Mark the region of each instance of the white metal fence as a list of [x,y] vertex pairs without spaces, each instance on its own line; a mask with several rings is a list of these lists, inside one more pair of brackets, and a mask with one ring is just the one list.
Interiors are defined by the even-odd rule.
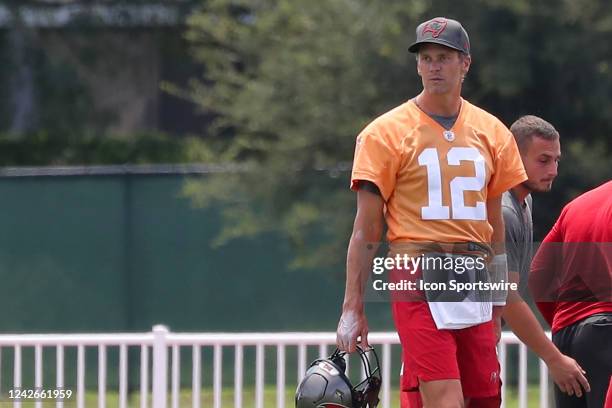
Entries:
[[[263,408],[266,383],[266,350],[275,349],[276,354],[274,363],[276,396],[274,407],[293,407],[293,401],[286,401],[286,386],[293,387],[307,369],[308,351],[314,347],[318,356],[328,356],[335,343],[335,333],[171,333],[165,326],[157,325],[150,333],[122,334],[30,334],[0,335],[0,375],[2,371],[2,354],[8,350],[12,355],[12,378],[0,382],[10,384],[7,389],[0,389],[0,395],[14,407],[20,407],[27,402],[37,408],[50,405],[47,399],[7,399],[9,390],[27,389],[50,390],[70,389],[73,393],[69,400],[54,400],[57,408],[67,406],[86,407],[86,349],[97,349],[97,407],[102,408],[107,406],[109,367],[107,352],[118,353],[117,390],[119,408],[127,408],[129,388],[128,370],[139,373],[138,382],[140,407],[164,408],[186,406],[181,392],[182,354],[187,348],[191,355],[191,395],[189,407],[200,408],[203,377],[210,375],[212,382],[212,407],[222,408],[223,372],[223,350],[233,349],[233,406],[239,408],[244,406],[244,353],[246,348],[254,348],[255,356],[254,400],[248,403],[257,408]],[[399,348],[397,334],[392,332],[375,332],[369,334],[369,342],[377,347],[381,360],[383,383],[381,394],[381,407],[391,407],[391,378],[399,376],[400,362],[392,358],[392,347]],[[527,408],[527,348],[511,333],[503,333],[499,348],[499,355],[504,381],[508,363],[508,348],[518,344],[519,354],[519,408]],[[546,366],[540,360],[540,408],[548,407],[548,376]],[[76,349],[76,384],[67,384],[65,376],[67,351]],[[43,378],[44,353],[55,350],[55,374],[51,380]],[[33,349],[33,378],[24,378],[24,362],[22,358],[24,349]],[[205,349],[212,349],[212,372],[203,369],[201,352]],[[138,368],[129,366],[134,360],[128,358],[128,347],[139,350]],[[287,374],[289,347],[297,361],[290,361],[297,369],[296,376]],[[502,392],[504,402],[506,389],[504,385]],[[9,360],[4,366],[11,365]]]

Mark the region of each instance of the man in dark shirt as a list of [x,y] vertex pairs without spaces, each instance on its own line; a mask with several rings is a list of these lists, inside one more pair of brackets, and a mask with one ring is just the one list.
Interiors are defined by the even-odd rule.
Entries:
[[553,181],[557,175],[557,169],[561,154],[558,132],[550,123],[536,116],[528,115],[520,118],[512,124],[510,129],[516,141],[529,179],[503,194],[502,207],[505,226],[506,248],[510,281],[519,283],[519,292],[509,291],[507,303],[504,309],[502,316],[520,340],[539,356],[547,365],[552,378],[561,390],[571,395],[582,396],[581,384],[588,391],[588,384],[579,365],[573,359],[562,354],[547,337],[535,316],[525,301],[528,295],[528,276],[532,258],[533,233],[531,192],[549,192]]

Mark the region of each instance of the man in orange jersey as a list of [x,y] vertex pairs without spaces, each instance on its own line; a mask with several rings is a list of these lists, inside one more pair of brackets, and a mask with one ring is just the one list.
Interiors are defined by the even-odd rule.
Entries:
[[[507,280],[507,265],[503,247],[504,230],[501,206],[501,194],[527,179],[515,141],[509,131],[497,118],[461,98],[461,87],[471,63],[469,37],[459,22],[445,18],[435,18],[419,25],[415,42],[408,49],[417,54],[417,71],[422,80],[423,90],[420,94],[374,120],[357,137],[351,184],[351,188],[357,192],[357,211],[348,250],[346,287],[343,306],[337,332],[338,348],[354,352],[359,336],[362,345],[367,345],[368,325],[364,309],[364,291],[370,267],[386,221],[391,253],[399,252],[404,245],[444,244],[481,254],[487,258],[489,273]],[[463,407],[473,399],[495,396],[499,388],[499,365],[495,349],[501,310],[506,298],[502,294],[471,308],[460,302],[393,301],[391,308],[402,345],[406,375],[402,379],[402,390],[418,390],[426,407]],[[410,271],[416,279],[424,279],[423,269]]]

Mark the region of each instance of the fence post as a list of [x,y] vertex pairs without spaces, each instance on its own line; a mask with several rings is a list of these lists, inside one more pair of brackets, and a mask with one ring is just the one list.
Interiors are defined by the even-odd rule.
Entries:
[[155,325],[153,328],[154,341],[153,342],[153,362],[152,366],[153,388],[153,408],[166,408],[167,402],[167,383],[168,361],[167,354],[168,350],[167,343],[167,336],[169,332],[168,328],[163,325]]

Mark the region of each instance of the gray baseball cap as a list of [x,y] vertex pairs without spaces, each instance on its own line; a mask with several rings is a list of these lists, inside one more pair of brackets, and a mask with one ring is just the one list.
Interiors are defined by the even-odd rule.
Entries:
[[419,25],[416,30],[416,40],[409,48],[409,52],[416,53],[421,45],[427,43],[434,43],[449,47],[470,55],[470,46],[468,34],[458,21],[442,17],[436,17]]

